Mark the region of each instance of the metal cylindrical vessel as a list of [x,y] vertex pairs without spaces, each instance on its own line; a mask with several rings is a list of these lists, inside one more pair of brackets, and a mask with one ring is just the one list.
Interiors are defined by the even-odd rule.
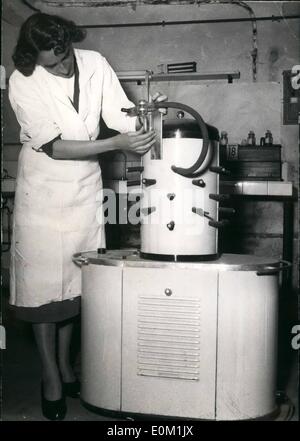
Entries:
[[207,260],[217,258],[218,253],[217,244],[217,228],[211,224],[218,221],[218,201],[212,197],[219,193],[219,175],[210,169],[218,166],[218,131],[213,127],[207,125],[209,140],[208,155],[198,171],[187,177],[173,171],[174,166],[187,168],[194,164],[202,150],[203,138],[200,128],[196,121],[189,119],[178,119],[176,120],[166,120],[163,126],[160,159],[153,159],[151,150],[143,158],[143,165],[142,184],[143,196],[141,202],[141,255],[146,258],[170,260]]

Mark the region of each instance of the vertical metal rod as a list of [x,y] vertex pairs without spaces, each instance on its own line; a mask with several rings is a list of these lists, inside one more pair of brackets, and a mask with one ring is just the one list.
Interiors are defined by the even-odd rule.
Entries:
[[[150,103],[152,102],[152,98],[150,92],[150,85],[151,73],[150,71],[146,71],[146,76],[145,76],[147,95],[147,102]],[[151,112],[146,117],[148,120],[148,131],[153,130],[153,116]]]
[[150,75],[151,75],[150,71],[147,70],[145,74],[146,93],[146,96],[147,102],[150,102]]

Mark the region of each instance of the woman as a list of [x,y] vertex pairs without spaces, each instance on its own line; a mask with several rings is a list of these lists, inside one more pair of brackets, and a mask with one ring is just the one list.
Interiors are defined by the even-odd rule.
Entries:
[[[38,13],[30,17],[22,26],[13,58],[16,68],[9,81],[9,98],[21,128],[20,138],[23,145],[19,158],[14,213],[14,229],[11,253],[11,302],[19,318],[33,323],[33,329],[42,364],[42,410],[45,417],[52,420],[63,419],[66,413],[65,396],[78,396],[80,387],[70,364],[69,350],[74,317],[80,312],[81,277],[80,270],[72,261],[73,253],[105,246],[104,228],[97,220],[97,211],[102,207],[96,196],[102,186],[101,173],[96,155],[104,152],[121,149],[143,154],[155,143],[154,132],[144,133],[138,121],[121,112],[120,108],[133,106],[124,93],[116,76],[104,57],[93,51],[74,49],[73,44],[84,39],[84,32],[73,23],[59,17]],[[107,126],[122,133],[106,140],[98,140],[100,114]]]

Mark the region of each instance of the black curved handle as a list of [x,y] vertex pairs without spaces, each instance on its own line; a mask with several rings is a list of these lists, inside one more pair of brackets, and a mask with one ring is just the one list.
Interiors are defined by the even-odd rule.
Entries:
[[[204,162],[207,157],[208,153],[209,145],[209,140],[208,131],[205,123],[200,114],[190,107],[184,104],[179,103],[175,102],[155,102],[154,104],[155,108],[173,108],[182,110],[187,112],[194,117],[198,124],[201,130],[203,137],[203,144],[201,152],[197,160],[191,167],[187,168],[178,167],[173,165],[171,168],[176,173],[182,176],[187,177],[195,177],[193,174],[199,169]],[[200,176],[199,171],[196,176]],[[205,170],[200,173],[202,174]]]

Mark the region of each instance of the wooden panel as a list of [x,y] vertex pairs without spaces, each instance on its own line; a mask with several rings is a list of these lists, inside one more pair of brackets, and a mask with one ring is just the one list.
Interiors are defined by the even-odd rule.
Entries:
[[215,415],[215,376],[216,342],[217,292],[217,273],[213,271],[205,272],[196,270],[177,269],[124,268],[123,338],[122,405],[122,410],[139,413],[184,417],[213,419]]

